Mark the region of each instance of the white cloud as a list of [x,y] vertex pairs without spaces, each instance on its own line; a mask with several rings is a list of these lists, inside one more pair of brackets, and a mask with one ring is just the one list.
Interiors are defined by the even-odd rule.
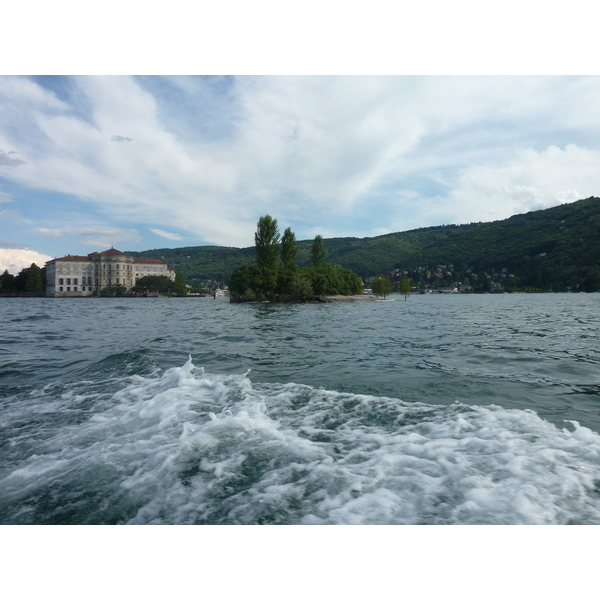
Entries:
[[178,241],[182,240],[182,236],[178,234],[174,233],[172,233],[162,230],[154,228],[149,228],[150,231],[157,235],[171,240]]
[[122,229],[105,226],[87,226],[83,225],[78,227],[71,226],[59,228],[34,228],[28,231],[31,235],[46,237],[61,237],[68,235],[77,237],[82,236],[75,242],[82,245],[94,247],[105,247],[127,242],[131,242],[136,243],[141,239],[139,233],[133,229]]
[[46,262],[53,259],[53,257],[27,249],[12,249],[0,248],[0,272],[7,270],[14,275],[17,275],[23,268],[30,267],[33,262],[40,267],[44,267]]
[[16,166],[24,162],[14,156],[15,152],[13,151],[6,153],[0,149],[0,165],[12,167]]
[[40,227],[29,230],[29,234],[30,233],[37,236],[52,237],[61,237],[68,233],[72,231],[72,228],[42,228]]
[[[71,195],[81,203],[89,203],[113,219],[145,224],[156,234],[178,242],[182,238],[154,225],[186,231],[197,238],[222,245],[251,245],[257,217],[267,213],[293,226],[300,240],[318,230],[334,236],[403,229],[447,222],[493,219],[598,193],[600,182],[596,147],[600,126],[600,113],[595,109],[600,92],[600,78],[486,77],[250,77],[233,79],[225,94],[178,79],[177,92],[189,105],[195,99],[186,95],[203,90],[194,112],[201,113],[205,104],[212,117],[219,102],[228,117],[221,130],[211,128],[209,136],[193,135],[198,116],[179,115],[158,92],[129,77],[83,77],[70,80],[79,100],[69,105],[26,78],[0,79],[0,99],[7,108],[0,120],[0,145],[11,159],[18,157],[20,164],[0,164],[0,175],[22,185]],[[40,222],[36,235],[81,235],[88,245],[140,240],[136,229],[114,229],[118,233],[86,234],[76,228],[49,228]],[[156,86],[173,84],[168,80],[153,80]],[[352,214],[361,219],[350,224]]]
[[510,160],[504,164],[496,166],[477,166],[467,170],[458,180],[450,196],[451,200],[450,205],[461,206],[462,222],[498,220],[513,215],[546,208],[599,194],[600,188],[600,151],[582,148],[572,144],[562,149],[552,145],[542,151],[536,151],[530,148],[519,152]]
[[7,203],[14,202],[14,201],[13,197],[8,194],[4,193],[5,192],[0,192],[0,203]]

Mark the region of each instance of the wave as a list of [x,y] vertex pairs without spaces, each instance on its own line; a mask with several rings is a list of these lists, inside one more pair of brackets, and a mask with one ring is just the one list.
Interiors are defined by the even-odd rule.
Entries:
[[38,321],[51,320],[54,318],[47,314],[34,314],[32,315],[28,315],[23,317],[19,317],[9,320],[13,323],[23,322],[34,321],[32,322]]
[[4,414],[2,425],[6,438],[4,467],[0,473],[0,521],[4,523],[355,524],[533,524],[600,523],[600,436],[572,420],[560,429],[531,411],[455,403],[445,407],[395,398],[345,393],[300,384],[252,383],[250,373],[217,375],[194,366],[191,358],[183,365],[161,373],[114,372],[108,388],[94,377],[61,387],[50,385],[29,395],[25,403]]

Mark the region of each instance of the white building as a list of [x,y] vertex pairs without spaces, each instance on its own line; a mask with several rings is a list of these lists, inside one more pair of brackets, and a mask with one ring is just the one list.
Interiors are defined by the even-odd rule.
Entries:
[[124,286],[127,292],[133,287],[139,278],[150,275],[164,275],[175,281],[175,270],[163,261],[149,258],[136,258],[112,248],[100,253],[94,252],[85,256],[69,255],[46,262],[46,296],[55,297],[73,297],[98,296],[103,292],[109,291],[112,286]]

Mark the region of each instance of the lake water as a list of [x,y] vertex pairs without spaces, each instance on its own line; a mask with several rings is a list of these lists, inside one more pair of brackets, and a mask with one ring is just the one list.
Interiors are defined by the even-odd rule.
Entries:
[[386,301],[299,305],[231,304],[224,298],[115,299],[0,299],[0,524],[77,524],[594,524],[600,522],[600,294],[506,295],[398,296]]

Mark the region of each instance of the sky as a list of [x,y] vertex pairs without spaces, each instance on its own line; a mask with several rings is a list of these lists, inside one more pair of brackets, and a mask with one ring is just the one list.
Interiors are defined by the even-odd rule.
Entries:
[[0,81],[0,247],[7,249],[28,249],[51,257],[100,251],[112,246],[126,251],[211,244],[239,247],[251,246],[258,218],[267,213],[277,219],[281,231],[289,225],[299,239],[349,236],[364,237],[442,224],[491,221],[600,194],[600,76],[237,76],[3,76]]

